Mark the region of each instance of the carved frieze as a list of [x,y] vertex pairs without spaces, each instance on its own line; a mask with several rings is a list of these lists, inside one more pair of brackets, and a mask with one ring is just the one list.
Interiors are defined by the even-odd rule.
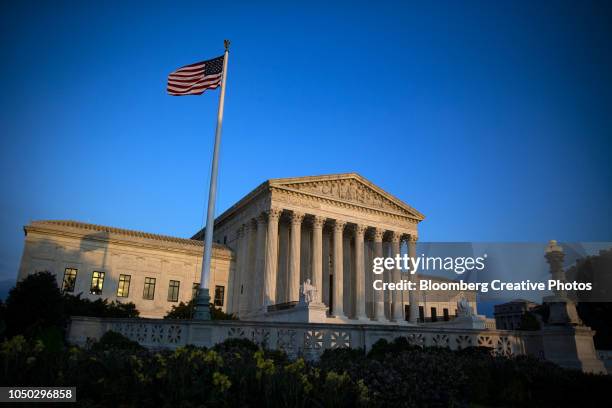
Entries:
[[402,208],[369,187],[353,179],[342,179],[338,180],[334,180],[299,183],[292,184],[285,186],[288,188],[311,194],[319,195],[370,207],[391,211],[402,211]]

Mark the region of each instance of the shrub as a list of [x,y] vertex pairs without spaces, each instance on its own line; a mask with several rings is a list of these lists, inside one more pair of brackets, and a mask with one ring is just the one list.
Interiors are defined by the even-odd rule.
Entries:
[[[195,300],[193,299],[186,303],[181,302],[177,305],[173,305],[164,317],[164,319],[192,319],[194,314],[195,306]],[[210,303],[209,306],[212,321],[213,320],[239,320],[232,314],[227,314],[220,308],[215,307],[214,304]]]
[[64,327],[65,320],[62,296],[57,285],[55,276],[47,272],[40,272],[30,275],[17,283],[10,291],[6,302],[5,317],[7,336],[23,335],[27,338],[36,337],[42,332],[52,327],[60,328]]
[[99,341],[93,344],[91,348],[92,351],[100,351],[123,350],[133,350],[137,351],[146,350],[139,343],[131,340],[119,333],[112,331],[107,331],[99,340]]
[[290,361],[283,352],[270,352],[245,339],[230,339],[210,349],[191,346],[171,350],[153,351],[143,349],[116,333],[107,333],[91,350],[73,347],[54,352],[47,349],[42,343],[19,336],[0,344],[0,383],[7,385],[40,386],[77,386],[80,404],[84,406],[177,406],[186,407],[209,406],[238,406],[297,407],[330,406],[335,408],[361,406],[381,407],[386,406],[437,407],[462,406],[533,406],[552,407],[601,404],[612,385],[612,377],[587,375],[577,371],[565,370],[529,357],[507,358],[493,356],[478,348],[460,351],[437,348],[414,348],[402,340],[386,343],[387,351],[383,352],[384,342],[377,346],[378,351],[368,356],[357,350],[328,350],[318,362],[309,362],[299,358]]
[[109,317],[122,318],[134,318],[139,316],[139,312],[136,308],[134,303],[124,303],[116,301],[109,302],[107,299],[97,299],[93,301],[88,299],[81,298],[80,292],[78,295],[64,294],[63,297],[65,312],[67,316]]

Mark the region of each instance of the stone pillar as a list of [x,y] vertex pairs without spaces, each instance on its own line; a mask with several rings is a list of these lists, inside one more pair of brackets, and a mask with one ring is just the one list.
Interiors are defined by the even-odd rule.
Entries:
[[266,236],[267,220],[264,214],[260,214],[257,218],[257,228],[255,248],[255,270],[252,301],[251,306],[251,311],[254,312],[260,310],[263,305],[264,283],[265,252],[266,248]]
[[[403,320],[403,314],[402,291],[394,290],[392,293],[391,320],[399,321]],[[397,232],[393,232],[392,236],[391,245],[391,256],[395,258],[396,256],[400,254],[400,242],[401,234]],[[391,273],[393,282],[399,283],[401,279],[401,273],[399,268],[394,268]]]
[[[409,291],[409,321],[412,323],[417,323],[419,316],[419,308],[420,294],[418,288],[419,282],[418,273],[413,274],[411,270],[410,272],[411,281],[416,283],[416,290],[412,291],[413,290]],[[408,239],[408,256],[412,258],[416,258],[416,244],[418,237],[412,233]]]
[[[382,291],[376,290],[372,287],[373,299],[373,312],[372,320],[384,320],[385,316],[384,295]],[[382,249],[384,230],[379,228],[375,228],[374,233],[374,258],[382,257]],[[374,276],[374,280],[383,278],[384,274]]]
[[333,250],[334,285],[333,298],[333,305],[332,309],[333,315],[340,317],[344,316],[343,303],[344,303],[343,282],[344,277],[343,274],[343,264],[344,260],[343,255],[343,232],[346,224],[344,221],[336,220],[334,227]]
[[304,214],[294,211],[291,216],[290,249],[289,261],[288,296],[288,301],[291,302],[295,301],[295,302],[299,301],[300,273],[301,255],[300,251],[301,247],[301,226]]
[[278,224],[281,212],[279,209],[271,208],[268,212],[267,237],[266,239],[265,262],[264,285],[264,307],[275,304],[276,302],[276,279],[278,260]]
[[354,230],[355,236],[355,276],[356,280],[355,301],[355,317],[358,319],[367,319],[366,309],[365,282],[364,255],[364,235],[366,227],[362,225],[356,225]]
[[325,222],[325,217],[314,216],[312,228],[312,245],[311,249],[312,257],[312,285],[317,289],[317,301],[323,303],[323,271],[322,266],[323,262],[322,255],[323,251],[322,236],[323,226]]
[[238,314],[240,316],[246,314],[249,308],[250,296],[253,285],[252,279],[253,275],[253,270],[248,268],[252,265],[250,258],[250,247],[252,239],[252,230],[253,232],[252,222],[249,221],[243,225],[243,236],[242,245],[239,250],[240,254],[239,259],[242,265],[239,265],[240,271],[240,277],[238,291],[239,295]]
[[229,313],[237,314],[239,305],[241,273],[242,268],[244,264],[243,259],[243,248],[245,243],[244,234],[244,225],[241,225],[236,232],[236,249],[235,247],[236,261],[234,264],[233,276],[228,281],[228,294],[231,294],[231,298],[227,300],[229,306],[228,310]]

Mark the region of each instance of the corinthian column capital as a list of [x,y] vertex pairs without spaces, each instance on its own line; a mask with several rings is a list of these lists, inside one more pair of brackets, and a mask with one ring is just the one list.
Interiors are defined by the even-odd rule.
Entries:
[[341,220],[336,220],[334,224],[334,231],[337,232],[343,232],[346,225],[346,222]]
[[296,224],[301,224],[304,218],[304,213],[293,211],[290,216],[291,219],[291,223],[295,225]]
[[364,235],[367,228],[368,227],[360,224],[356,224],[354,228],[355,235],[362,238],[362,240]]
[[268,221],[269,222],[275,222],[279,219],[282,212],[282,209],[275,208],[271,208],[267,211]]
[[326,220],[326,218],[324,217],[315,215],[313,218],[313,227],[316,228],[322,228]]
[[385,233],[385,230],[380,228],[375,228],[374,231],[374,240],[377,242],[382,242],[384,233]]

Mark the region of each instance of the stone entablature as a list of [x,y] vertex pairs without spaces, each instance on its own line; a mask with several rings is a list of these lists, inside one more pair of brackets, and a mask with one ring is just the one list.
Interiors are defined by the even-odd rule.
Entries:
[[[68,220],[41,220],[32,222],[23,228],[26,236],[30,233],[52,234],[56,236],[63,236],[81,239],[85,237],[92,241],[115,242],[129,245],[179,251],[202,256],[203,244],[202,240],[188,239],[119,228]],[[213,256],[220,258],[225,258],[229,260],[232,258],[232,251],[225,245],[213,244]]]

